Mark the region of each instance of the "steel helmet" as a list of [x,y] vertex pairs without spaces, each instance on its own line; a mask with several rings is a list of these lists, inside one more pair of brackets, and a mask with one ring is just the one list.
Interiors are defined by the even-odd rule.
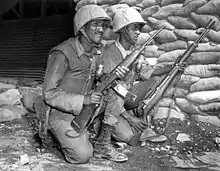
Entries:
[[74,31],[76,36],[78,34],[80,29],[87,23],[90,21],[97,19],[101,19],[111,21],[111,19],[106,13],[103,8],[100,7],[100,6],[92,4],[90,4],[82,7],[77,11],[74,17]]
[[117,32],[124,27],[132,23],[139,23],[143,25],[146,23],[141,15],[136,9],[132,8],[125,8],[120,10],[119,10],[116,12],[112,22],[113,30],[115,32]]

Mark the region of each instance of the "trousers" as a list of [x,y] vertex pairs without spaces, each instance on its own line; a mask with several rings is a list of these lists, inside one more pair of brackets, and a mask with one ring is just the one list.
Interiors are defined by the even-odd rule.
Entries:
[[[60,146],[65,158],[69,163],[78,164],[83,163],[87,163],[93,155],[93,147],[89,139],[89,133],[88,131],[83,134],[75,138],[71,138],[65,135],[66,130],[73,130],[74,131],[70,124],[73,118],[74,120],[74,115],[65,113],[59,110],[53,109],[50,114],[49,123],[50,129],[53,134],[59,142]],[[124,101],[121,97],[117,95],[112,91],[110,93],[110,98],[105,110],[103,122],[114,127],[114,131],[112,136],[118,141],[129,142],[135,134],[132,128],[126,119],[119,115],[125,110],[124,108]],[[152,81],[150,84],[146,81],[147,82],[142,82],[140,88],[145,90],[147,86],[152,86]],[[137,89],[140,93],[140,89],[136,88]],[[75,132],[77,136],[78,132]]]
[[[70,123],[74,117],[73,115],[64,113],[56,110],[53,110],[51,114],[49,120],[49,129],[59,142],[61,150],[66,160],[70,163],[76,164],[80,164],[87,163],[89,160],[93,155],[93,147],[90,141],[89,140],[89,133],[88,131],[83,134],[75,138],[71,138],[65,135],[66,130],[72,130],[74,131],[70,124]],[[130,139],[133,135],[133,133],[131,129],[129,124],[124,118],[120,117],[118,121],[117,125],[115,125],[115,130],[113,136],[118,140],[120,140],[125,141]],[[76,137],[78,134],[76,131]]]

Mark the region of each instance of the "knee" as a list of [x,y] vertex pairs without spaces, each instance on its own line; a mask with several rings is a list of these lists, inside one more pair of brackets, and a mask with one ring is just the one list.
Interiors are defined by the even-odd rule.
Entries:
[[82,147],[78,147],[77,150],[69,149],[65,149],[63,150],[65,158],[67,161],[68,162],[74,164],[83,164],[88,163],[90,159],[93,155],[93,150],[92,146],[91,148]]
[[134,134],[132,131],[127,131],[129,132],[125,132],[123,136],[125,142],[128,142],[133,138]]

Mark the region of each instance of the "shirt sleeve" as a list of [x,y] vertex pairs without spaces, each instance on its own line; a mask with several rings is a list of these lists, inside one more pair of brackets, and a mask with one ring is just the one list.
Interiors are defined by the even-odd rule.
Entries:
[[84,96],[80,94],[69,93],[65,91],[61,88],[61,83],[68,66],[68,62],[66,58],[62,52],[56,51],[49,55],[47,66],[43,87],[43,95],[46,102],[49,105],[60,110],[77,115],[79,114],[82,108],[83,104]]

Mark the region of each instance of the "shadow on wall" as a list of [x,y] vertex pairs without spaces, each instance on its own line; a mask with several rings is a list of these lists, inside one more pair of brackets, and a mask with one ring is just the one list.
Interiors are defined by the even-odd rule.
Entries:
[[35,77],[42,78],[45,70],[48,53],[50,49],[68,38],[73,36],[73,21],[72,16],[68,15],[56,15],[54,16],[47,17],[40,19],[7,20],[1,22],[0,25],[0,72],[0,76],[20,76],[25,75],[23,71],[25,68],[26,73],[28,73],[28,77]]
[[6,12],[12,8],[17,2],[17,0],[1,0],[0,3],[0,15]]

